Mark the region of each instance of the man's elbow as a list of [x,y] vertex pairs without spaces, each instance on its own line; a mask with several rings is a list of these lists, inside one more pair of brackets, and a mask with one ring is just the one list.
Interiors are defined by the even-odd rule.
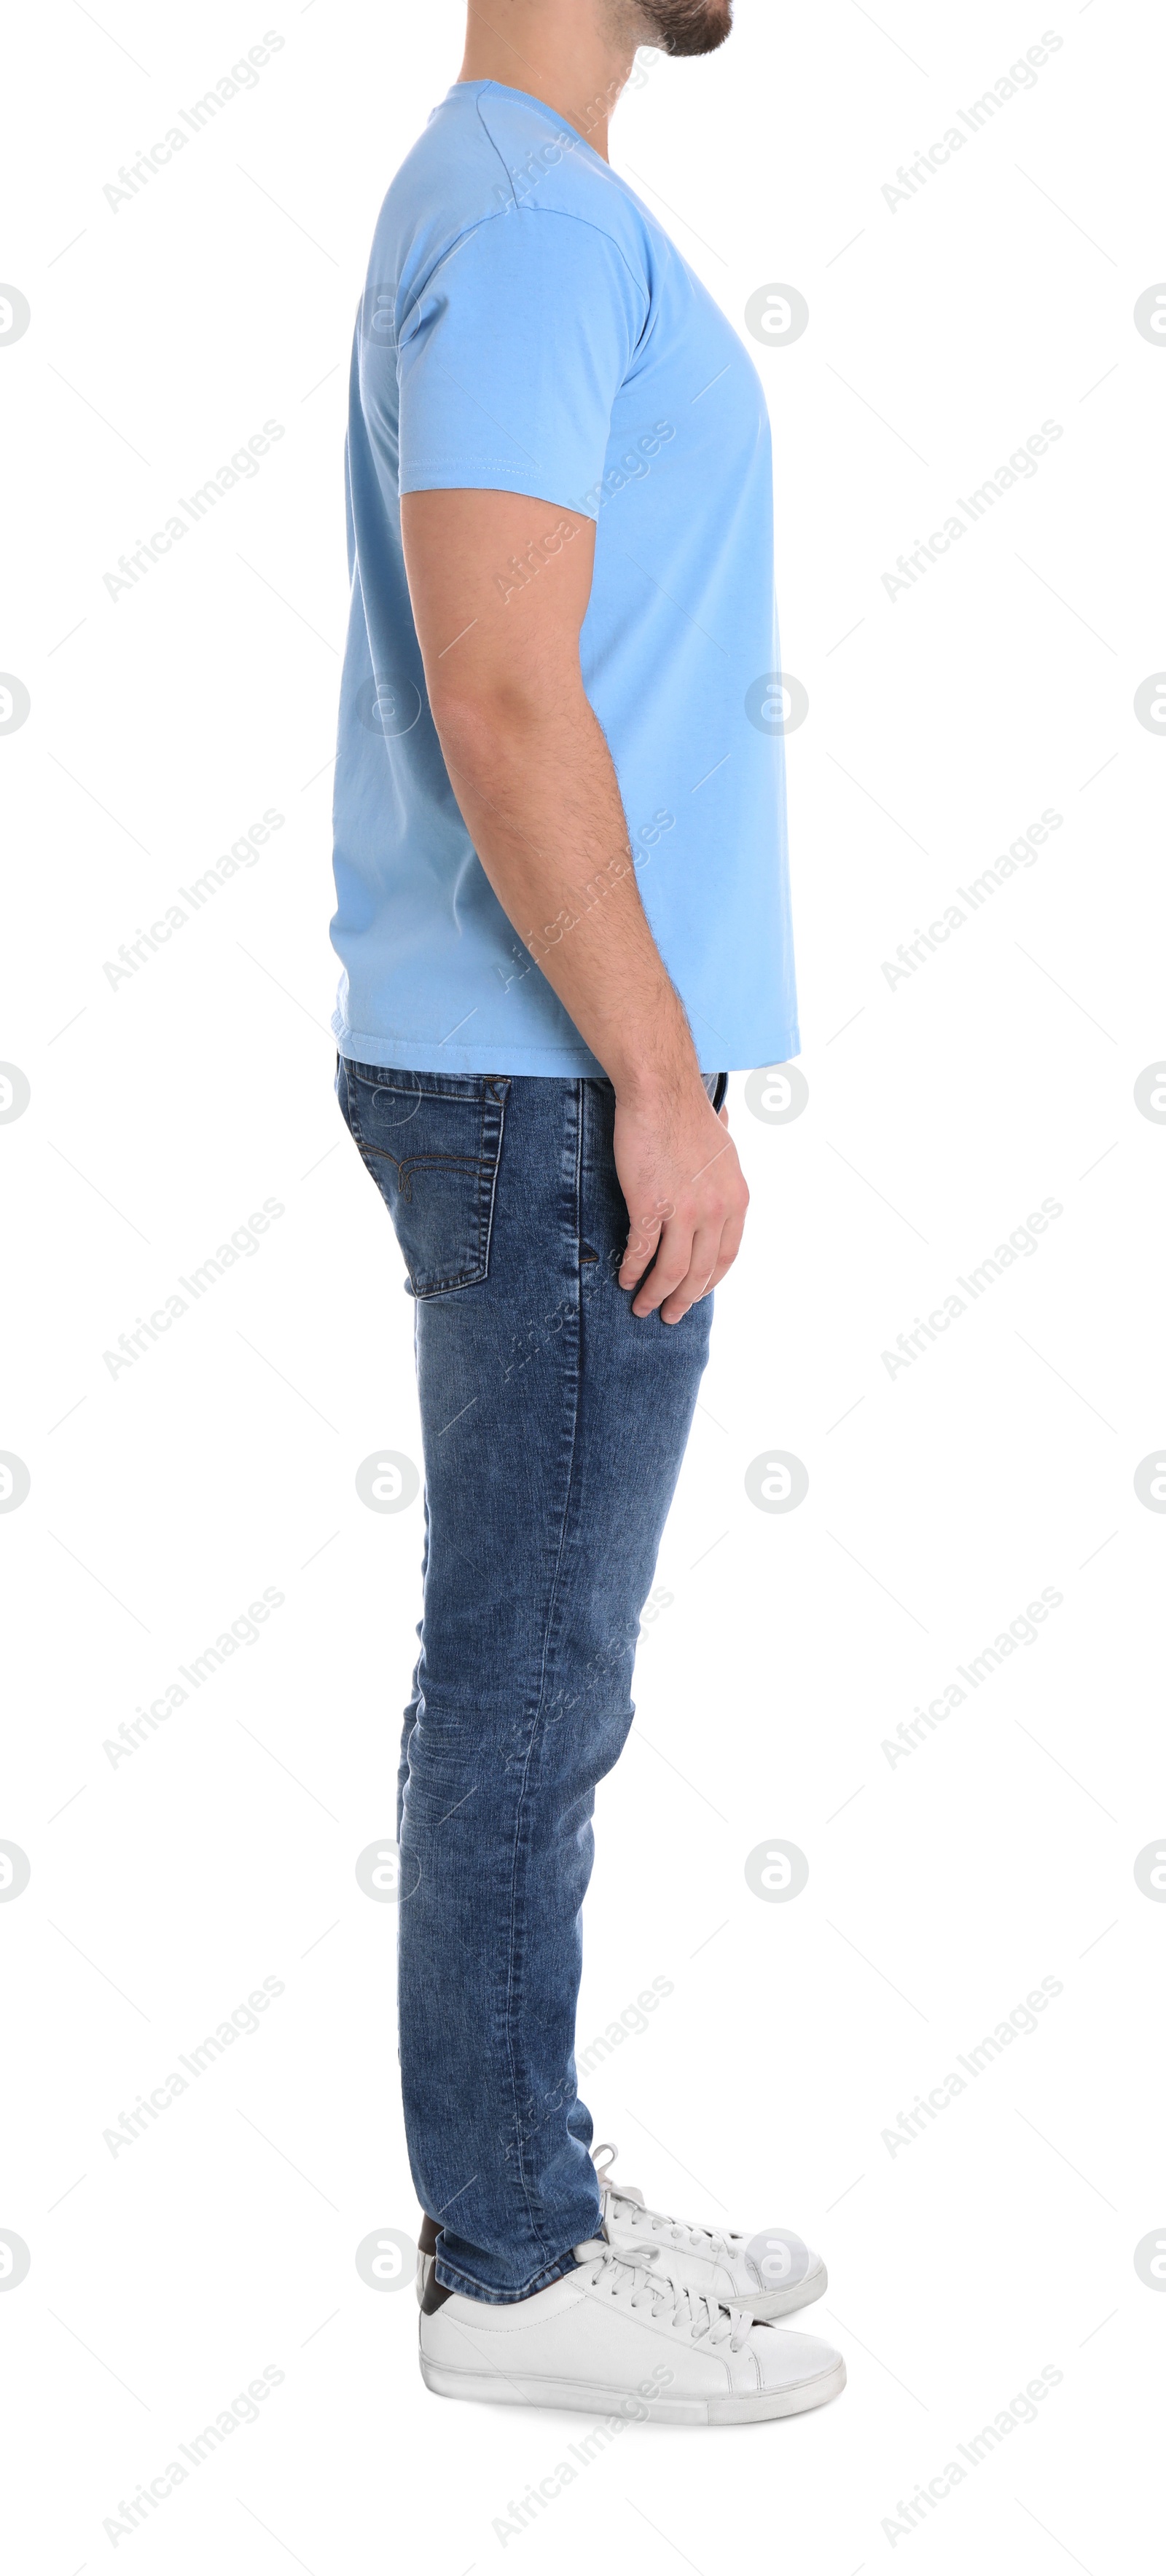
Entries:
[[430,675],[429,686],[430,707],[441,744],[450,765],[472,773],[493,765],[508,744],[521,745],[577,711],[586,702],[577,661],[574,670],[557,668],[553,663],[539,671],[522,670],[500,671],[472,678]]

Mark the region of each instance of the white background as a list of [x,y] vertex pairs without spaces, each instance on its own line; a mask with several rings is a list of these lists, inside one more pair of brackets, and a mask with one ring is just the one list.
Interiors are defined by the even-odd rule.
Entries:
[[[0,2301],[10,2485],[28,2484],[13,2565],[68,2576],[110,2558],[103,2522],[268,2363],[285,2374],[260,2415],[115,2547],[133,2566],[367,2576],[418,2550],[438,2576],[495,2564],[714,2571],[759,2553],[812,2576],[852,2576],[883,2561],[1128,2576],[1156,2558],[1155,2365],[1166,2313],[1132,2256],[1166,2221],[1157,2079],[1166,1913],[1135,1886],[1134,1857],[1165,1830],[1158,1603],[1166,1522],[1134,1495],[1134,1471],[1166,1433],[1161,1355],[1163,1128],[1134,1106],[1135,1077],[1164,1056],[1160,788],[1166,746],[1132,706],[1164,652],[1156,522],[1166,350],[1134,329],[1134,300],[1161,276],[1159,29],[1120,1],[928,11],[916,0],[788,12],[741,0],[734,41],[708,63],[655,63],[618,113],[611,150],[738,327],[758,285],[793,282],[811,309],[797,344],[758,346],[775,432],[783,654],[811,703],[787,750],[807,1109],[782,1126],[730,1104],[754,1199],[659,1570],[672,1599],[644,1635],[630,1748],[601,1795],[579,2039],[599,2034],[654,1976],[675,1991],[588,2083],[598,2130],[655,2204],[717,2224],[791,2223],[827,2253],[831,2289],[806,2322],[843,2345],[851,2384],[824,2413],[743,2433],[630,2430],[520,2532],[493,2528],[582,2428],[561,2418],[441,2405],[419,2383],[413,2294],[377,2295],[353,2262],[370,2232],[417,2227],[398,2109],[392,2011],[394,1910],[360,1893],[355,1856],[391,1828],[396,1739],[417,1618],[420,1513],[366,1510],[353,1476],[378,1443],[418,1455],[408,1304],[391,1229],[341,1130],[332,1094],[329,773],[346,602],[341,460],[351,319],[384,186],[460,63],[460,9],[321,0],[274,11],[48,0],[9,31],[6,89],[22,106],[2,265],[33,317],[0,361],[10,420],[1,662],[31,693],[29,720],[0,740],[12,856],[0,1055],[28,1076],[31,1105],[0,1131],[8,1211],[4,1447],[28,1464],[29,1498],[1,1520],[11,1677],[1,1832],[30,1857],[28,1889],[1,1909],[9,2086],[0,2223],[30,2248],[29,2277]],[[101,190],[269,25],[286,40],[257,83],[114,213]],[[114,601],[101,577],[271,417],[286,435],[187,539]],[[268,1975],[285,1985],[261,2024],[116,2157],[102,2134]],[[261,856],[116,989],[103,966],[270,806],[287,818]],[[893,213],[881,189],[1051,24],[1064,40],[1036,79]],[[102,1355],[269,1196],[285,1208],[261,1243],[116,1379]],[[286,1597],[259,1636],[116,1766],[104,1743],[269,1585]],[[1063,436],[906,595],[880,577],[1048,418]],[[883,1743],[1047,1586],[1063,1604],[942,1726],[893,1764]],[[906,982],[881,967],[1049,806],[1063,827]],[[934,1345],[892,1378],[881,1356],[1049,1196],[1064,1212]],[[1046,2364],[1064,2374],[1042,2407],[907,2534],[880,2527]],[[909,2147],[882,2134],[1046,1976],[1064,1991]],[[742,1479],[769,1443],[806,1462],[809,1496],[788,1516],[755,1509]],[[745,1857],[774,1836],[805,1850],[810,1883],[789,1905],[750,1894]]]

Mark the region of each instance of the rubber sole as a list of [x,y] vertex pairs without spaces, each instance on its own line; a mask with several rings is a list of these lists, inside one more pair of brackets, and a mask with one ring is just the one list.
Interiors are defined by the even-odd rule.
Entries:
[[465,2371],[434,2363],[422,2353],[419,2358],[422,2378],[431,2393],[453,2398],[613,2417],[623,2414],[631,2422],[700,2426],[743,2424],[801,2414],[831,2401],[846,2385],[845,2363],[841,2358],[819,2377],[786,2389],[762,2391],[736,2397],[661,2397],[645,2401],[632,2393],[567,2381]]

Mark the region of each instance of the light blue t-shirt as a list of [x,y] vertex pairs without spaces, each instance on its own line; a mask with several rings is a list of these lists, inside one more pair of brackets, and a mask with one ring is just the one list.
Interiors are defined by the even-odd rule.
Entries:
[[[503,489],[596,520],[594,580],[580,641],[582,678],[616,768],[644,907],[707,1071],[768,1065],[797,1053],[773,587],[771,446],[763,388],[741,341],[649,211],[608,164],[545,103],[490,81],[454,85],[396,175],[379,217],[354,342],[346,465],[352,598],[341,694],[334,813],[337,906],[331,933],[344,968],[333,1029],[346,1057],[415,1070],[581,1076],[602,1070],[496,899],[460,816],[429,708],[399,538],[401,493],[439,488]],[[530,564],[499,569],[515,616],[522,581],[540,577]]]

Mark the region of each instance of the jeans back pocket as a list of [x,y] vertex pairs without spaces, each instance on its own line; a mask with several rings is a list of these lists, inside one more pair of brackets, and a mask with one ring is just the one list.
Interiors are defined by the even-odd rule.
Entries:
[[336,1079],[337,1096],[348,1127],[388,1208],[406,1264],[408,1292],[421,1299],[441,1295],[479,1283],[487,1277],[508,1078],[488,1076],[451,1076],[366,1066],[340,1058]]

